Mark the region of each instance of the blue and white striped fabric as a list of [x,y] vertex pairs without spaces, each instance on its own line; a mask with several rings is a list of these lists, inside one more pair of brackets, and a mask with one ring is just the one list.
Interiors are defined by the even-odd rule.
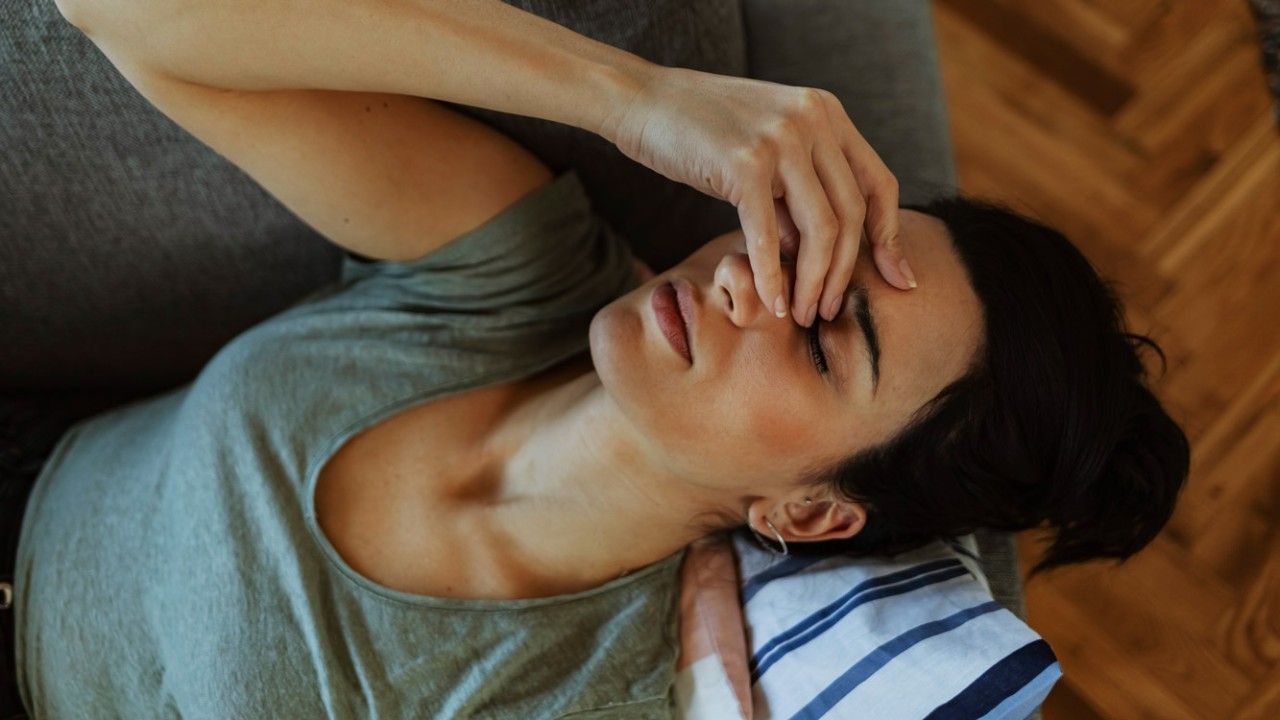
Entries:
[[1062,672],[1050,647],[1027,625],[994,601],[976,561],[975,545],[938,543],[891,559],[811,558],[781,557],[764,550],[745,535],[734,537],[751,669],[753,720],[820,718],[1024,720],[1040,705]]

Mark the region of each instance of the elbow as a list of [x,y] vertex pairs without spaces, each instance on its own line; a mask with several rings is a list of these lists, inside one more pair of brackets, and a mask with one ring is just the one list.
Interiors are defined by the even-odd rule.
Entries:
[[[130,38],[131,44],[141,38],[165,33],[192,8],[192,3],[179,0],[158,3],[151,0],[53,0],[64,20],[89,36],[114,34]],[[147,29],[144,36],[138,32],[143,28]]]
[[129,14],[137,11],[138,3],[125,0],[54,0],[56,6],[65,21],[90,37],[104,29],[101,20],[107,18],[127,19]]
[[65,21],[76,28],[101,48],[118,68],[120,60],[127,59],[132,63],[163,67],[168,54],[190,43],[192,28],[199,26],[199,19],[191,19],[205,6],[219,4],[219,0],[202,0],[198,3],[181,0],[166,0],[159,2],[152,0],[53,0]]

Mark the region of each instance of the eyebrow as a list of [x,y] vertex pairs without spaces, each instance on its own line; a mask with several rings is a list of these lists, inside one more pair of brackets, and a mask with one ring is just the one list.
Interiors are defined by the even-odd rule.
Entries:
[[863,334],[867,351],[869,355],[872,374],[873,398],[878,390],[878,382],[880,374],[880,343],[876,327],[876,323],[870,307],[868,292],[865,285],[856,282],[851,285],[851,297],[856,300],[853,307],[854,317]]

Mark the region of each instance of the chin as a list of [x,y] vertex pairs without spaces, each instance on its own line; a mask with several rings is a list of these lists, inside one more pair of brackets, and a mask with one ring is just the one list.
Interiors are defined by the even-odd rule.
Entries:
[[634,384],[637,371],[637,360],[642,360],[642,348],[638,348],[638,341],[643,339],[644,327],[642,319],[634,312],[633,303],[628,303],[631,293],[615,300],[598,311],[593,317],[589,327],[589,347],[593,365],[605,389],[613,396],[626,395],[625,388]]
[[638,426],[647,428],[660,421],[661,409],[679,388],[672,386],[670,376],[662,376],[663,360],[670,361],[674,358],[654,357],[657,350],[671,351],[665,345],[655,348],[655,339],[643,316],[652,287],[646,284],[606,305],[593,317],[589,331],[590,354],[597,374],[604,389],[618,406],[622,413]]

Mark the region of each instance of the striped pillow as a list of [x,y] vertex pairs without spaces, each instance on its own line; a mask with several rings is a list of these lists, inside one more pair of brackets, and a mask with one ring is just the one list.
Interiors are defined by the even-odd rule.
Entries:
[[891,559],[807,558],[777,556],[761,548],[747,536],[734,536],[747,638],[753,718],[981,718],[1023,720],[1040,705],[1062,672],[1050,647],[1022,621],[994,601],[976,560],[976,546],[969,537],[964,542],[938,543]]

